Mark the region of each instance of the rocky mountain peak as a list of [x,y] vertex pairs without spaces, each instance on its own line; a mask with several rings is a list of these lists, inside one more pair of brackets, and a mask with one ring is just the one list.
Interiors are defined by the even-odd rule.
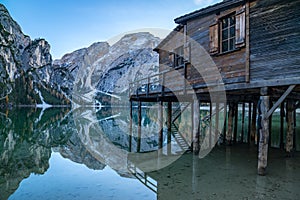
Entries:
[[38,104],[43,102],[41,95],[47,96],[51,99],[48,103],[60,102],[64,98],[62,94],[56,93],[59,91],[54,91],[49,85],[50,75],[51,77],[52,58],[50,52],[50,45],[46,40],[42,39],[31,40],[29,36],[25,35],[22,31],[20,26],[14,21],[4,6],[0,3],[0,105],[11,103],[19,105],[22,104]]
[[[62,59],[55,61],[55,69],[58,73],[54,77],[53,83],[57,83],[66,93],[72,96],[72,92],[74,93],[81,92],[75,96],[85,96],[92,91],[99,91],[105,93],[113,93],[117,94],[126,93],[129,83],[130,82],[138,78],[144,77],[157,72],[158,68],[158,55],[152,50],[160,41],[160,39],[147,32],[140,32],[125,35],[118,41],[111,46],[106,42],[101,42],[95,43],[86,48],[75,51],[62,57]],[[89,96],[88,99],[93,99],[95,96]],[[74,91],[73,92],[74,86],[76,86]]]

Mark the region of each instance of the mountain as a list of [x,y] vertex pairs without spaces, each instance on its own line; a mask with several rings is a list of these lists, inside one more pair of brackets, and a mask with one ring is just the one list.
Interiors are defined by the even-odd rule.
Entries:
[[100,101],[110,101],[111,94],[123,95],[127,95],[129,83],[135,80],[143,78],[155,73],[158,71],[158,54],[153,51],[160,41],[160,39],[147,32],[143,32],[126,35],[113,45],[111,45],[106,42],[98,42],[93,44],[87,48],[80,49],[68,54],[64,55],[61,59],[53,61],[50,52],[50,44],[44,39],[39,39],[31,40],[29,36],[23,34],[20,26],[13,20],[4,6],[0,3],[0,105],[6,104],[10,102],[17,105],[48,104],[69,104],[69,100],[73,99],[73,102],[88,104],[93,103],[95,96]]
[[59,60],[55,60],[53,66],[54,75],[50,78],[50,82],[58,88],[65,92],[68,96],[77,102],[86,103],[91,102],[94,97],[102,94],[102,98],[100,97],[99,101],[104,101],[107,93],[110,94],[125,95],[127,98],[129,83],[135,80],[143,78],[158,72],[158,54],[153,51],[153,49],[160,41],[160,39],[147,32],[139,32],[141,33],[128,34],[121,38],[119,41],[112,45],[110,45],[106,42],[100,42],[92,44],[90,47],[78,50],[64,56]]
[[49,83],[50,77],[50,73],[52,66],[52,58],[50,52],[50,45],[45,39],[39,39],[31,40],[29,36],[23,34],[20,26],[14,21],[5,7],[0,3],[0,105],[11,102],[12,104],[21,105],[44,104],[68,104],[68,99],[61,93],[51,88]]

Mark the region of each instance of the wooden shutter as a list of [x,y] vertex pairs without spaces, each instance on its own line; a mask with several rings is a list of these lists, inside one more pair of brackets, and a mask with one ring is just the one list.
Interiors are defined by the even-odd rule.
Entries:
[[209,33],[210,35],[209,34],[210,44],[210,54],[215,54],[219,53],[219,24],[218,23],[211,25],[209,28]]
[[241,9],[243,10],[238,11],[236,15],[236,39],[235,43],[236,47],[241,47],[245,45],[245,24],[246,18],[245,13],[245,9]]

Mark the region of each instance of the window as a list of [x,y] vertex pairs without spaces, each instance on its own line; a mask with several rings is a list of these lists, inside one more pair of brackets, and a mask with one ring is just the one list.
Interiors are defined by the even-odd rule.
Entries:
[[212,55],[216,54],[229,52],[240,48],[244,46],[245,44],[245,12],[244,8],[230,15],[224,16],[223,16],[215,21],[218,21],[214,24],[210,26],[210,52]]
[[231,51],[235,49],[235,16],[229,16],[231,17],[223,18],[221,21],[221,42],[222,52],[226,52]]
[[174,66],[175,68],[178,67],[182,66],[184,63],[184,50],[183,46],[181,46],[177,48],[174,53],[175,53],[174,58]]

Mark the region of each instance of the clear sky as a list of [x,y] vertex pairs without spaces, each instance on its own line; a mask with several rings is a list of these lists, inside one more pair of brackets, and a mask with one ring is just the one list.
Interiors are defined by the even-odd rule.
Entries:
[[178,17],[182,15],[221,1],[222,0],[0,0],[0,2],[6,6],[12,16],[19,24],[22,28],[23,32],[28,35],[33,39],[38,38],[44,38],[51,44],[51,52],[54,59],[60,58],[65,54],[81,48],[90,46],[93,42],[106,41],[120,34],[138,29],[149,28],[158,28],[166,30],[171,30],[175,27],[174,18]]

